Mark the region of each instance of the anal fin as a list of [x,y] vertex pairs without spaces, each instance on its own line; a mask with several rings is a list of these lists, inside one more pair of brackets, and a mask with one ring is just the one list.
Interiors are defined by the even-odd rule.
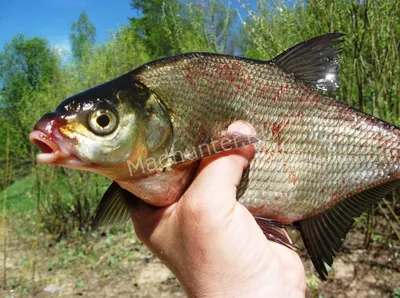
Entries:
[[281,244],[293,250],[295,250],[295,248],[288,235],[285,230],[285,227],[288,226],[288,225],[269,219],[259,217],[255,217],[255,219],[257,223],[268,240]]
[[400,186],[400,177],[398,178],[359,193],[340,202],[322,213],[294,223],[299,229],[305,246],[318,273],[321,279],[325,281],[328,274],[326,269],[325,264],[332,266],[333,260],[340,248],[347,234],[354,222],[354,218],[359,217],[363,212],[396,188]]

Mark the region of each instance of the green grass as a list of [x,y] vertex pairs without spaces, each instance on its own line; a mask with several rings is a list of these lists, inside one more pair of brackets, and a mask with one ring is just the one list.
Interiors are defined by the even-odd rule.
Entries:
[[13,213],[21,213],[33,211],[35,209],[36,199],[32,192],[34,183],[34,175],[32,174],[21,179],[10,185],[7,189],[0,192],[0,198],[4,198],[4,192],[6,192],[7,200],[7,210]]
[[[33,173],[16,181],[5,190],[0,191],[0,198],[4,198],[4,193],[6,190],[7,202],[7,211],[13,213],[25,213],[34,211],[37,204],[37,195],[35,192],[37,180],[35,174]],[[58,195],[62,197],[65,204],[69,204],[73,201],[73,196],[66,184],[66,179],[68,178],[58,176],[57,178],[50,181],[45,181],[45,179],[41,178],[41,183],[44,184],[41,188],[41,197],[44,198],[51,197],[57,193]]]

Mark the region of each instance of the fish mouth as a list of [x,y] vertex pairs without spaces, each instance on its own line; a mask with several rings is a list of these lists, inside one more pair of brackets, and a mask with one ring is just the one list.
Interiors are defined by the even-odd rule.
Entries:
[[37,156],[37,161],[41,163],[49,164],[72,165],[78,165],[82,163],[69,149],[64,146],[60,146],[57,143],[44,133],[38,130],[36,130],[31,133],[29,137],[31,142],[38,147],[41,152]]
[[60,134],[58,128],[61,120],[56,118],[53,112],[44,116],[35,126],[34,131],[31,132],[29,136],[30,141],[42,152],[37,155],[36,161],[40,163],[57,165],[74,168],[81,168],[86,165],[75,155],[70,143]]

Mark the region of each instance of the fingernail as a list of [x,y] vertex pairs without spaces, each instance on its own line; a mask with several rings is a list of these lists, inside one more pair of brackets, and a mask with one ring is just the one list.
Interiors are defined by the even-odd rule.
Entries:
[[253,126],[247,122],[242,120],[239,120],[234,122],[228,127],[227,131],[230,132],[238,132],[249,135],[256,135],[256,132]]

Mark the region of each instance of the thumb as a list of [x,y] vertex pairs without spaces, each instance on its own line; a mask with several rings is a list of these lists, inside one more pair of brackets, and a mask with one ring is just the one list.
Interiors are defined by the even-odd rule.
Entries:
[[[191,185],[182,198],[189,208],[195,209],[190,213],[198,213],[201,217],[204,212],[209,216],[215,216],[217,212],[224,216],[230,213],[236,205],[236,192],[241,180],[243,172],[249,165],[255,153],[255,149],[253,145],[248,145],[243,147],[220,153],[203,159],[199,166],[196,178]],[[229,125],[228,132],[239,132],[243,134],[255,135],[255,130],[251,125],[243,121],[237,121]]]

